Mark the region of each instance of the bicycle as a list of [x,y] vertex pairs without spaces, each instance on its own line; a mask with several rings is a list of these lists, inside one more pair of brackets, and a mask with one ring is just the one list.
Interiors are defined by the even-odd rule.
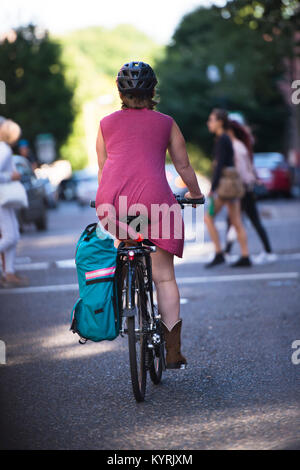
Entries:
[[[151,254],[156,251],[156,247],[149,245],[149,240],[135,241],[127,241],[119,244],[117,255],[117,267],[116,271],[118,292],[118,300],[120,319],[120,336],[128,335],[129,357],[132,387],[134,396],[137,402],[142,402],[145,398],[147,375],[148,371],[154,385],[160,384],[163,372],[166,368],[163,333],[160,321],[161,317],[153,300],[153,286],[152,277]],[[185,205],[198,204],[204,204],[206,198],[196,199],[187,199],[174,195],[182,209]],[[128,216],[126,221],[128,225],[137,220],[141,216]],[[140,231],[141,221],[136,226],[136,232]],[[91,201],[91,207],[95,207],[95,202]]]

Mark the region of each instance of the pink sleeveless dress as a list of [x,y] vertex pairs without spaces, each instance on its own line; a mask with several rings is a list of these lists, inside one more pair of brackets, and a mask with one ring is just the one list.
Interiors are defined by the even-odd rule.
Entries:
[[[101,129],[106,149],[107,155],[96,197],[96,207],[98,216],[104,227],[110,231],[109,224],[105,223],[104,210],[99,211],[100,206],[109,204],[115,207],[117,221],[124,220],[125,214],[133,215],[146,214],[149,222],[146,232],[141,231],[146,238],[159,247],[182,258],[184,239],[184,227],[180,208],[166,179],[165,166],[166,151],[168,146],[173,119],[169,116],[158,112],[143,108],[121,110],[104,117],[100,122]],[[130,238],[122,236],[116,238]]]

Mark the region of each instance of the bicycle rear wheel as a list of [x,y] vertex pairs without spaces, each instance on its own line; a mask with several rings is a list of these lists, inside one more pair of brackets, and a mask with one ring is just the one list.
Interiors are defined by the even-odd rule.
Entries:
[[150,377],[154,385],[161,383],[162,373],[164,369],[164,344],[162,341],[163,339],[161,334],[161,343],[158,347],[153,349],[151,355],[152,353],[151,364],[149,370]]
[[127,317],[129,355],[131,378],[133,393],[137,402],[141,402],[144,401],[146,389],[147,370],[146,363],[147,339],[147,335],[144,330],[145,322],[145,293],[143,279],[138,268],[136,271],[136,302],[137,316]]

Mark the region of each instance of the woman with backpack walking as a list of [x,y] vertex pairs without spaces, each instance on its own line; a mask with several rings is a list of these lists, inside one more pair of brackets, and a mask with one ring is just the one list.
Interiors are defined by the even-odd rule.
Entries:
[[[207,125],[210,132],[216,135],[214,150],[213,174],[211,188],[209,197],[213,203],[213,210],[205,213],[205,222],[211,238],[215,246],[215,255],[213,260],[206,265],[207,269],[226,262],[221,245],[218,232],[214,222],[215,217],[225,204],[226,206],[230,220],[236,231],[241,250],[241,256],[237,262],[231,265],[233,267],[247,267],[251,266],[248,248],[247,235],[241,220],[240,201],[238,196],[226,199],[222,198],[219,193],[224,170],[234,167],[233,152],[232,142],[226,132],[228,127],[228,116],[226,111],[221,109],[213,109],[208,119]],[[231,184],[229,181],[229,188]]]
[[[241,210],[247,215],[258,235],[264,247],[264,252],[260,257],[261,260],[267,260],[271,261],[275,259],[267,233],[261,222],[259,214],[256,205],[256,200],[253,188],[257,178],[253,164],[253,160],[252,141],[251,137],[243,125],[233,120],[229,120],[227,132],[232,142],[234,153],[234,160],[235,166],[242,180],[245,187],[245,193],[241,201]],[[228,241],[224,252],[229,253],[233,242]],[[228,231],[230,227],[230,220],[228,220]]]
[[[123,65],[117,76],[117,84],[123,108],[101,119],[96,145],[99,168],[99,186],[96,198],[96,205],[98,218],[101,205],[110,204],[116,208],[118,220],[122,217],[118,211],[120,199],[126,196],[128,208],[136,204],[142,204],[150,215],[154,206],[163,204],[169,208],[177,204],[176,200],[167,182],[165,171],[165,156],[168,149],[176,169],[189,189],[185,197],[202,198],[195,173],[189,161],[183,136],[173,118],[154,110],[156,104],[154,98],[157,81],[155,74],[150,66],[142,62],[131,62]],[[171,220],[169,236],[165,239],[161,235],[162,216],[157,221],[151,220],[148,227],[149,234],[146,238],[156,245],[157,251],[151,255],[152,261],[153,280],[156,286],[158,307],[162,320],[167,353],[167,367],[179,369],[187,361],[181,353],[181,328],[179,292],[175,277],[174,266],[174,255],[182,257],[184,240],[184,235],[178,237],[176,231],[178,227],[183,228],[183,223],[180,212]],[[159,236],[152,234],[153,225],[159,226]]]

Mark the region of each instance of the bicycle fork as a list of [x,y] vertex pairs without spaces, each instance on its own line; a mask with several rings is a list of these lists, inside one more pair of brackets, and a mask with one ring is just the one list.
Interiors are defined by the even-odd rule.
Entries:
[[126,273],[126,283],[125,292],[122,293],[126,295],[125,303],[125,307],[123,309],[123,317],[127,317],[136,316],[137,314],[137,309],[135,303],[135,290],[136,292],[135,283],[135,272],[132,261],[128,261],[128,265]]

